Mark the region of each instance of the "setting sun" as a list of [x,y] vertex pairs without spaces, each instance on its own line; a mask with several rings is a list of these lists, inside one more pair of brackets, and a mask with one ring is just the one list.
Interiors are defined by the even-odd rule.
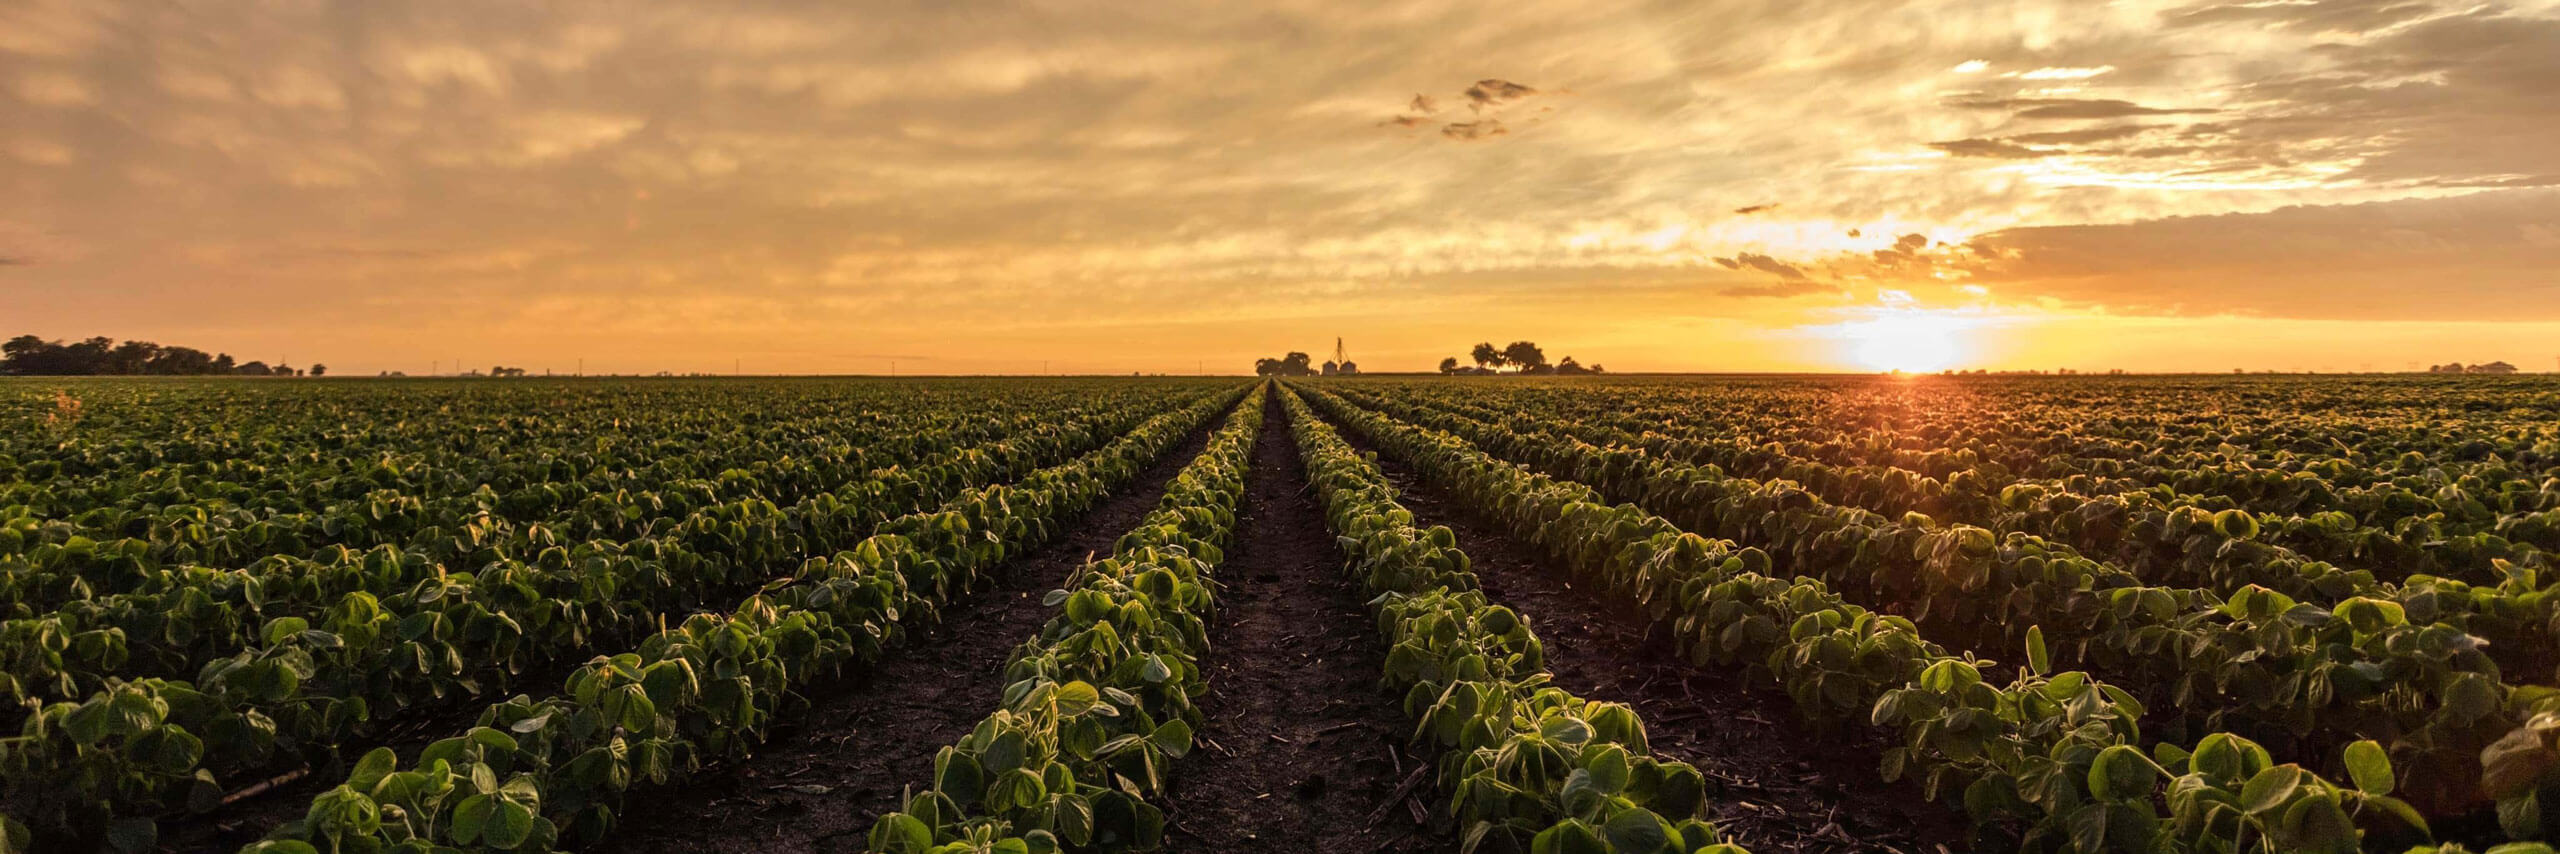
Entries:
[[1848,360],[1873,370],[1936,371],[1952,367],[1964,356],[1963,335],[1972,324],[1968,319],[1947,315],[1905,311],[1838,325],[1836,335],[1846,344]]

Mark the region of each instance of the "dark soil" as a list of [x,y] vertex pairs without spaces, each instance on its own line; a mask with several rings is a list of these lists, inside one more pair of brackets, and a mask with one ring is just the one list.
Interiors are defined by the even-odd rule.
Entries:
[[1171,822],[1167,850],[1238,852],[1356,852],[1444,850],[1446,834],[1434,834],[1423,822],[1438,801],[1429,788],[1428,761],[1403,749],[1410,727],[1380,681],[1386,649],[1376,633],[1357,582],[1341,570],[1341,559],[1313,497],[1280,404],[1267,405],[1235,547],[1215,576],[1222,588],[1206,666],[1208,689],[1199,702],[1207,718],[1196,750],[1177,765],[1166,809]]
[[[1802,722],[1791,699],[1773,685],[1743,680],[1738,671],[1694,666],[1644,615],[1599,592],[1577,588],[1534,549],[1428,483],[1397,461],[1379,454],[1378,462],[1419,524],[1451,527],[1490,598],[1523,613],[1541,638],[1555,685],[1589,699],[1628,703],[1642,714],[1654,754],[1691,763],[1708,778],[1708,816],[1729,838],[1759,854],[1787,852],[1955,852],[1972,850],[1967,823],[1956,809],[1929,802],[1912,782],[1884,783],[1876,767],[1884,745],[1872,730],[1821,732]],[[1347,428],[1342,436],[1364,451],[1375,449]]]
[[996,709],[1003,686],[1000,675],[1014,648],[1031,638],[1050,614],[1041,597],[1090,557],[1109,554],[1118,538],[1157,506],[1166,485],[1204,446],[1215,419],[1132,483],[1075,524],[1067,536],[999,569],[990,583],[944,607],[945,623],[922,629],[869,670],[811,695],[810,704],[775,729],[757,756],[707,771],[686,785],[637,791],[627,799],[616,834],[593,849],[624,852],[859,852],[876,817],[901,807],[903,792],[929,781],[933,757]]

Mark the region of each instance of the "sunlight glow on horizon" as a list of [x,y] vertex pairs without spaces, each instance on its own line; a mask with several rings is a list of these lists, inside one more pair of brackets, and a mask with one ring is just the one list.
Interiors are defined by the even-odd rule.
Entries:
[[1893,310],[1881,312],[1868,319],[1842,323],[1826,328],[1826,335],[1841,343],[1846,361],[1876,371],[1932,372],[1952,368],[1974,351],[1967,332],[1979,324],[1978,320],[1948,312],[1917,310]]

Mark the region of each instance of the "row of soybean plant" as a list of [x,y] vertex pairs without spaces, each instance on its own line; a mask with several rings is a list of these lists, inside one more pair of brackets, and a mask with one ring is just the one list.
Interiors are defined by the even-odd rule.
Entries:
[[1354,450],[1295,394],[1285,396],[1295,437],[1317,494],[1352,571],[1372,594],[1377,626],[1390,645],[1385,679],[1405,694],[1403,708],[1435,753],[1438,781],[1466,852],[1614,852],[1618,854],[1739,854],[1741,847],[1721,841],[1716,828],[1699,818],[1704,801],[1704,778],[1693,766],[1650,756],[1643,723],[1632,707],[1578,697],[1549,683],[1540,642],[1523,616],[1487,600],[1466,556],[1446,527],[1418,529],[1378,467]]
[[939,609],[1010,557],[1057,536],[1063,524],[1127,485],[1172,447],[1242,396],[1239,389],[1157,416],[1098,450],[1009,484],[972,488],[933,511],[891,519],[859,544],[807,562],[726,613],[696,613],[622,654],[598,657],[569,676],[562,694],[540,699],[522,695],[491,705],[465,733],[432,743],[408,763],[380,748],[357,761],[340,784],[315,798],[305,815],[278,828],[251,852],[484,851],[546,851],[591,845],[614,826],[624,791],[638,784],[665,785],[686,778],[708,761],[749,754],[773,719],[808,685],[877,659],[910,619],[940,619]]
[[2023,652],[2031,626],[2055,635],[2054,656],[2100,675],[2167,713],[2148,722],[2173,741],[2194,742],[2221,731],[2247,736],[2334,777],[2348,773],[2343,750],[2354,741],[2373,739],[2407,774],[2401,797],[2427,816],[2457,815],[2473,809],[2483,794],[2505,799],[2501,818],[2518,839],[2541,833],[2538,801],[2556,771],[2541,751],[2492,749],[2511,740],[2524,748],[2553,734],[2534,725],[2560,697],[2548,687],[2510,684],[2473,633],[2514,616],[2494,608],[2458,622],[2443,602],[2351,597],[2324,609],[2254,585],[2226,596],[2209,589],[2152,586],[2123,569],[2028,535],[1900,519],[1832,505],[1788,482],[1757,482],[1623,448],[1601,448],[1546,432],[1417,411],[1409,417],[1492,453],[1668,515],[1672,525],[1768,549],[1778,572],[1809,575],[1851,600],[1908,614],[1934,636],[1963,648]]
[[888,854],[1150,850],[1160,847],[1166,820],[1159,804],[1168,763],[1188,754],[1201,716],[1192,699],[1206,687],[1199,658],[1208,651],[1206,630],[1216,608],[1214,575],[1231,545],[1267,395],[1257,390],[1170,483],[1157,507],[1117,541],[1110,557],[1084,564],[1045,598],[1056,611],[1006,665],[1001,704],[964,738],[936,753],[929,784],[875,823],[867,839],[871,850]]
[[1696,662],[1740,667],[1786,688],[1810,720],[1868,723],[1886,731],[1895,744],[1881,760],[1884,776],[1917,775],[1931,794],[1961,800],[1978,825],[2030,851],[2129,852],[2358,851],[2369,828],[2380,838],[2403,838],[2424,824],[2407,805],[2388,797],[2396,782],[2388,757],[2369,741],[2346,750],[2353,785],[2337,784],[2296,765],[2275,763],[2266,750],[2233,734],[2210,734],[2190,747],[2159,741],[2146,753],[2139,725],[2144,708],[2128,693],[2082,672],[2052,672],[2039,630],[2029,630],[2028,661],[2006,685],[1994,682],[1989,663],[1924,640],[1912,622],[1852,605],[1814,578],[1771,578],[1765,553],[1689,533],[1633,506],[1612,506],[1588,486],[1548,477],[1492,457],[1452,434],[1406,425],[1313,391],[1328,412],[1488,516],[1501,520],[1599,589],[1623,598],[1676,632]]
[[950,450],[924,467],[887,469],[785,508],[754,498],[702,509],[667,530],[632,540],[545,547],[525,560],[498,560],[475,571],[443,571],[378,590],[357,583],[318,613],[270,618],[237,652],[206,662],[195,681],[150,677],[112,682],[84,699],[33,708],[18,735],[0,739],[0,798],[9,817],[0,828],[27,828],[33,836],[141,851],[156,837],[157,817],[175,810],[215,810],[234,777],[261,776],[300,764],[324,768],[373,738],[403,710],[450,708],[512,688],[527,674],[551,673],[600,649],[622,648],[662,626],[662,615],[734,600],[806,560],[853,547],[880,526],[1016,472],[1024,463],[1061,461],[1102,444],[1136,416],[1095,413],[1092,420]]
[[[1060,413],[974,416],[948,402],[906,403],[856,419],[826,418],[826,407],[775,423],[702,425],[645,442],[627,431],[698,424],[706,413],[635,411],[615,419],[634,423],[577,451],[533,439],[490,451],[495,457],[447,466],[384,460],[362,469],[341,450],[270,460],[256,469],[302,474],[324,485],[317,495],[279,497],[277,488],[234,496],[220,478],[251,475],[175,464],[155,470],[166,488],[123,499],[150,502],[134,509],[107,505],[72,515],[75,520],[108,527],[121,536],[97,541],[76,534],[21,550],[0,543],[0,650],[0,700],[13,707],[85,698],[111,680],[187,674],[254,641],[267,619],[313,616],[358,591],[388,597],[450,570],[532,558],[547,549],[600,541],[627,542],[664,534],[698,514],[758,501],[788,507],[825,493],[840,502],[869,502],[959,483],[983,470],[1027,472],[1044,443],[1083,443],[1094,430],[1115,431],[1137,422],[1101,401]],[[206,548],[234,539],[249,542],[198,562],[153,552]],[[1113,401],[1136,410],[1169,408],[1177,397]],[[48,539],[68,521],[12,521]],[[990,396],[983,404],[1003,412],[1012,400]],[[15,729],[21,720],[0,710],[0,727]],[[456,432],[473,432],[473,425],[437,422]],[[463,455],[454,450],[424,454],[433,460]],[[0,516],[31,510],[20,505],[0,509]],[[851,421],[841,432],[828,432],[832,421]]]

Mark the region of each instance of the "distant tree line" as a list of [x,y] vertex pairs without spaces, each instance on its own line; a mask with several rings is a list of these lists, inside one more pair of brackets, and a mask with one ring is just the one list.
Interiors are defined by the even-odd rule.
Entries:
[[1577,375],[1604,373],[1606,368],[1596,364],[1586,367],[1569,355],[1551,365],[1538,345],[1528,341],[1516,341],[1498,349],[1487,341],[1473,346],[1470,354],[1474,363],[1472,367],[1462,365],[1456,357],[1444,358],[1439,366],[1440,373],[1456,375],[1487,375],[1500,373]]
[[[102,336],[71,343],[22,334],[0,345],[0,374],[27,376],[136,375],[183,375],[304,376],[305,371],[281,364],[272,366],[257,360],[240,363],[227,353],[209,354],[199,349],[134,340],[119,342]],[[310,376],[326,375],[326,365],[315,364],[307,371]]]
[[2428,372],[2444,374],[2514,374],[2519,370],[2515,365],[2502,361],[2494,361],[2489,363],[2471,365],[2467,366],[2458,362],[2429,366]]

